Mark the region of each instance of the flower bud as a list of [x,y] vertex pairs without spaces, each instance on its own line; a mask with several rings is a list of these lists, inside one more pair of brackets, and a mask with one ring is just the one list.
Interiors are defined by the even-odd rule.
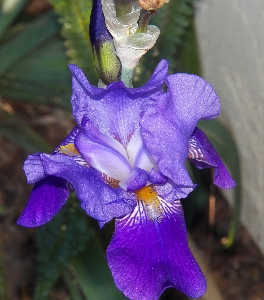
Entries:
[[146,10],[155,10],[161,8],[164,4],[169,3],[169,0],[138,0],[138,2],[141,8],[145,9]]
[[91,43],[92,45],[94,56],[95,67],[99,77],[103,82],[103,83],[107,85],[112,82],[120,80],[121,72],[121,64],[119,59],[116,55],[113,39],[106,26],[104,16],[102,9],[101,0],[94,0],[91,15],[90,22],[90,26],[89,30]]

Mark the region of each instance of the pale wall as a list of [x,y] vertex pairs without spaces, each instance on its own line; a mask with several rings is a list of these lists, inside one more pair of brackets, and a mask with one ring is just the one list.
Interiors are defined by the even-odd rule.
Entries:
[[222,106],[221,117],[234,133],[240,150],[242,161],[243,191],[243,203],[242,220],[264,253],[264,0],[197,0],[196,23],[203,75],[214,87],[220,97]]

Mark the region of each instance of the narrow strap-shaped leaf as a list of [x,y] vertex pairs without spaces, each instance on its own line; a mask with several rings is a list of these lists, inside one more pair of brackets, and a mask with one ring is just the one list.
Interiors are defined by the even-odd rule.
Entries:
[[71,299],[76,300],[85,300],[83,296],[83,294],[76,282],[75,282],[71,273],[69,269],[67,268],[66,267],[63,273],[63,278],[68,290],[69,290],[70,296],[71,294]]
[[9,26],[14,20],[21,11],[25,5],[28,1],[29,0],[2,0],[0,14],[0,40],[1,40],[6,31]]
[[70,100],[71,90],[71,75],[67,65],[67,58],[65,54],[65,49],[63,45],[63,40],[58,34],[52,37],[39,47],[33,51],[25,55],[21,60],[16,62],[0,79],[0,93],[2,97],[9,98],[13,100],[30,102],[63,107],[67,109],[71,108]]
[[63,24],[63,29],[62,34],[66,40],[67,54],[70,58],[71,62],[75,64],[82,69],[88,78],[91,83],[97,84],[98,79],[94,68],[92,50],[90,42],[89,33],[89,29],[90,17],[92,6],[91,0],[50,0],[60,17],[59,21]]
[[0,55],[1,59],[0,70],[0,77],[15,63],[28,53],[32,51],[37,47],[43,43],[58,32],[60,27],[56,21],[56,17],[55,13],[51,12],[44,15],[36,20],[31,22],[26,26],[24,30],[16,34],[16,36],[10,40],[0,48]]
[[2,126],[0,128],[0,134],[4,136],[18,146],[25,150],[28,154],[36,152],[41,151],[49,153],[52,149],[51,145],[39,134],[35,130],[28,126],[21,126],[17,125],[15,126],[8,126],[10,127],[4,126],[6,127]]
[[42,104],[53,106],[59,106],[69,110],[71,107],[69,104],[69,96],[65,94],[60,93],[59,96],[54,99],[54,95],[51,95],[47,89],[45,91],[45,87],[40,87],[33,84],[22,82],[12,81],[4,79],[0,79],[0,93],[2,97],[6,98],[19,100],[19,102],[26,102]]
[[205,133],[213,145],[216,149],[220,156],[224,161],[236,182],[236,186],[234,189],[234,210],[230,226],[229,232],[225,246],[228,247],[233,244],[236,233],[237,233],[240,217],[242,202],[242,196],[241,175],[239,153],[236,143],[232,135],[228,129],[222,124],[217,120],[211,120],[209,121],[200,121],[199,126]]
[[29,154],[33,152],[37,152],[40,151],[48,153],[52,151],[52,147],[48,141],[43,137],[34,129],[27,125],[21,124],[21,120],[15,115],[2,114],[1,118],[0,127],[0,134],[11,141],[18,146],[22,148],[25,152]]
[[111,273],[107,264],[106,259],[101,246],[99,242],[95,236],[91,237],[91,238],[84,251],[74,258],[71,262],[70,268],[73,274],[77,279],[82,292],[85,296],[85,299],[94,300],[101,300],[110,299],[121,300],[126,298],[116,287],[113,280]]
[[40,228],[37,235],[37,244],[39,250],[37,254],[37,278],[34,296],[34,300],[44,300],[49,299],[49,294],[50,290],[64,269],[70,262],[72,258],[80,252],[84,251],[86,245],[91,235],[93,230],[89,225],[87,216],[83,210],[78,205],[76,198],[72,197],[67,200],[66,206],[49,222]]

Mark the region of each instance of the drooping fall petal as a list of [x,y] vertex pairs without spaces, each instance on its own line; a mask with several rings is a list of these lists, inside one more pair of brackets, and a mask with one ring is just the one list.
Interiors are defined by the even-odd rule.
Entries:
[[115,282],[118,288],[131,300],[157,300],[163,291],[169,287],[175,287],[191,297],[198,297],[204,294],[206,287],[205,279],[188,246],[187,235],[183,213],[180,201],[177,201],[171,204],[162,201],[162,207],[164,215],[160,222],[150,220],[144,203],[139,201],[133,213],[121,219],[117,219],[116,222],[114,235],[107,249],[107,258]]
[[201,169],[205,168],[214,167],[214,184],[224,189],[231,188],[235,186],[235,182],[224,165],[221,159],[212,145],[205,135],[202,130],[196,127],[189,141],[189,159],[196,167]]
[[31,193],[30,197],[24,210],[19,218],[17,222],[20,225],[30,227],[34,227],[42,225],[51,220],[58,212],[62,208],[69,196],[73,189],[69,183],[64,179],[52,176],[48,176],[43,179],[37,182],[34,187]]

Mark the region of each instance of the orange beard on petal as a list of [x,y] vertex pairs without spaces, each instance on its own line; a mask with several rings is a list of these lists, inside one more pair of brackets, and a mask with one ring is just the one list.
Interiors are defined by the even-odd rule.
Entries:
[[161,221],[163,217],[163,209],[162,209],[160,201],[157,194],[150,185],[149,185],[135,192],[137,196],[138,200],[143,202],[146,213],[147,211],[148,218],[149,220],[161,222]]
[[57,150],[56,148],[56,152],[68,155],[69,156],[75,156],[80,155],[79,151],[74,147],[76,146],[72,143],[70,143],[68,144],[60,146]]

